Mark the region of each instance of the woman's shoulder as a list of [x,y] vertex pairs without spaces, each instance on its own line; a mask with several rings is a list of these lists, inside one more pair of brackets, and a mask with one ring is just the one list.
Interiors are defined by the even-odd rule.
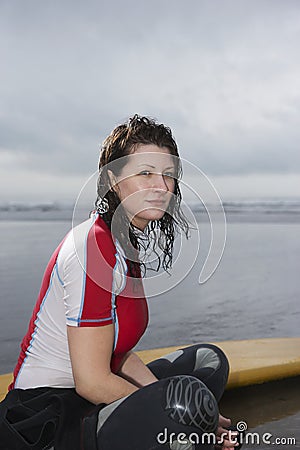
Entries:
[[109,228],[99,214],[93,214],[86,220],[76,225],[73,224],[72,228],[67,236],[71,236],[70,235],[83,242],[94,237],[99,238],[104,241],[110,242],[114,245],[111,233]]
[[73,228],[72,233],[72,237],[74,245],[76,249],[84,247],[87,252],[92,253],[96,252],[101,254],[107,259],[111,260],[114,259],[116,251],[116,247],[109,228],[99,214],[93,214],[89,219],[84,222]]
[[62,243],[60,255],[64,260],[64,257],[70,258],[72,254],[77,255],[87,251],[93,252],[93,249],[100,249],[102,255],[110,255],[114,257],[116,250],[116,248],[109,229],[99,214],[94,214],[85,221],[73,226],[69,232],[65,237]]

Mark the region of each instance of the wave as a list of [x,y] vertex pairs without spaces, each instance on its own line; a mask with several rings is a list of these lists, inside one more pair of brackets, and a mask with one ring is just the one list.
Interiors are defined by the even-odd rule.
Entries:
[[[0,205],[0,220],[8,220],[12,221],[17,220],[34,220],[38,221],[51,220],[71,220],[74,209],[74,204],[68,203],[65,204],[57,202],[2,202]],[[79,211],[81,219],[87,218],[93,206],[88,206]]]
[[28,202],[30,203],[24,202],[2,202],[4,203],[0,203],[0,211],[8,212],[13,212],[36,211],[40,211],[44,212],[51,211],[58,211],[62,209],[62,205],[56,202],[42,202],[36,203]]
[[[223,201],[222,204],[227,217],[265,217],[270,216],[293,217],[296,221],[300,220],[300,198],[287,199],[231,199]],[[71,220],[74,209],[74,204],[70,203],[62,203],[54,201],[52,202],[0,202],[0,220]],[[213,211],[220,211],[220,207],[212,204],[206,204],[205,206],[200,202],[187,202],[187,206],[196,214],[206,214],[206,210]],[[93,204],[82,206],[76,212],[79,218],[85,219],[89,216],[89,212],[93,209]]]
[[[245,200],[227,200],[222,202],[223,207],[226,214],[291,214],[300,215],[300,199],[249,199]],[[203,213],[207,212],[205,208],[215,210],[220,209],[215,206],[211,204],[204,206],[201,202],[195,203],[189,205],[194,212]]]

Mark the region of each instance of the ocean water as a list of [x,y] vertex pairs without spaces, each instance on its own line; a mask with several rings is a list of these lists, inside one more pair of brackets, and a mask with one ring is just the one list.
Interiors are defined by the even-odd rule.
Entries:
[[[166,289],[156,277],[150,281],[156,290],[149,289],[150,324],[137,348],[141,349],[198,342],[265,337],[299,336],[300,306],[299,264],[300,260],[300,200],[275,200],[270,201],[227,202],[225,206],[227,221],[227,236],[224,254],[217,269],[205,284],[198,284],[199,275],[208,250],[210,239],[210,228],[207,216],[203,212],[200,205],[193,205],[193,211],[200,230],[200,250],[195,253],[198,242],[194,234],[189,241],[182,241],[183,254],[175,257],[174,276],[167,277]],[[13,370],[19,351],[19,344],[25,332],[39,289],[45,267],[50,256],[72,224],[71,218],[72,208],[59,205],[25,205],[8,204],[0,206],[0,241],[1,245],[0,298],[0,374]],[[88,209],[79,213],[78,221],[87,217]]]
[[[191,206],[200,234],[194,233],[189,241],[177,241],[173,274],[162,281],[152,272],[148,285],[150,317],[149,327],[136,349],[142,349],[199,342],[270,337],[288,337],[299,336],[300,310],[300,291],[299,274],[300,252],[300,199],[233,201],[224,204],[227,222],[227,235],[225,249],[219,265],[205,284],[199,284],[199,276],[208,252],[211,236],[211,226],[202,206],[197,204]],[[52,252],[72,226],[72,205],[44,204],[32,205],[0,204],[0,373],[12,372],[18,356],[20,342],[25,332],[39,289],[45,267]],[[226,391],[221,403],[221,412],[235,423],[242,420],[246,421],[248,430],[261,438],[266,433],[271,436],[271,445],[276,437],[284,438],[275,449],[299,448],[300,393],[299,377],[240,390]],[[268,449],[270,445],[260,441],[260,445],[245,442],[243,448],[250,450],[254,448]],[[75,223],[86,218],[91,207],[78,211]],[[213,223],[214,239],[223,231],[222,222]],[[296,444],[286,444],[286,438],[296,439]],[[215,254],[220,252],[221,240]]]

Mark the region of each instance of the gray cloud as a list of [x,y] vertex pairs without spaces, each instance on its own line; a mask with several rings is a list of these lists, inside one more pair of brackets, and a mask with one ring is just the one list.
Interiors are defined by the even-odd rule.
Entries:
[[67,174],[77,176],[87,175],[96,168],[99,144],[116,123],[136,112],[154,116],[172,128],[180,146],[182,156],[199,165],[207,174],[220,175],[262,173],[287,173],[300,171],[300,126],[300,66],[299,53],[300,31],[300,6],[298,1],[255,0],[199,1],[153,1],[149,3],[134,1],[86,1],[42,2],[35,0],[20,2],[9,0],[0,3],[1,74],[0,93],[0,163],[9,171],[21,162],[23,170],[51,175]]

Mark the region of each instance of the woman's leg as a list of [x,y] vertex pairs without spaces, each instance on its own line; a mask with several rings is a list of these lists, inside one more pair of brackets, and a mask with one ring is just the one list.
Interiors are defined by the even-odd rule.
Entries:
[[176,375],[191,375],[202,381],[209,388],[216,398],[218,402],[222,396],[226,386],[229,372],[229,364],[226,356],[220,348],[211,344],[204,343],[202,344],[197,344],[184,348],[179,349],[172,353],[164,356],[148,364],[148,366],[157,378],[160,379]]
[[[97,416],[86,421],[84,435],[91,437],[96,435],[92,431],[97,425],[97,434],[94,448],[100,450],[154,450],[163,448],[174,450],[204,450],[213,448],[214,436],[218,423],[218,410],[217,403],[220,399],[226,386],[229,369],[227,358],[219,348],[210,344],[197,344],[177,351],[151,362],[147,365],[160,381],[144,387],[129,396],[119,400],[103,408]],[[84,448],[91,449],[90,441]]]
[[[142,388],[125,398],[104,407],[98,414],[97,435],[97,450],[153,450],[158,449],[187,450],[207,450],[212,448],[218,423],[218,407],[214,396],[204,383],[192,376],[186,375],[180,375],[163,379]],[[84,423],[84,436],[90,436],[88,424]],[[89,440],[83,449],[90,448]]]

